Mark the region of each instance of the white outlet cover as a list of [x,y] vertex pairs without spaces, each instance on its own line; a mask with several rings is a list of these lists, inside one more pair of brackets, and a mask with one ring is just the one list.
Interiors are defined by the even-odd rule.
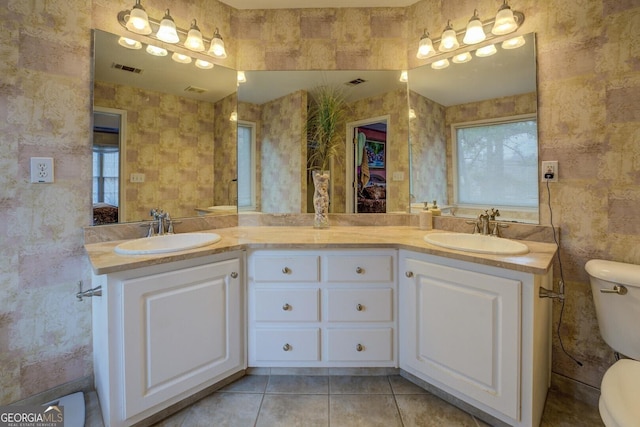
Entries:
[[47,157],[31,157],[30,162],[30,171],[31,183],[54,183],[54,163],[53,158]]

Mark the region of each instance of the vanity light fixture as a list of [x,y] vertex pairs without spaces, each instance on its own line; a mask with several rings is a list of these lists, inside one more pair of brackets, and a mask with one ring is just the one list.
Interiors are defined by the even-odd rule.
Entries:
[[402,82],[408,82],[408,74],[407,70],[402,70],[400,76],[399,81]]
[[188,64],[192,62],[192,58],[187,55],[182,54],[175,52],[174,51],[171,58],[176,62],[184,64]]
[[237,122],[238,121],[237,112],[233,111],[230,116],[230,118],[229,120],[233,122]]
[[514,49],[522,46],[526,43],[524,38],[523,36],[520,36],[506,40],[502,42],[501,47],[504,49]]
[[179,36],[178,36],[175,23],[173,19],[170,15],[169,9],[166,9],[165,15],[160,23],[160,26],[155,36],[160,40],[171,44],[179,42]]
[[464,43],[468,45],[480,43],[486,39],[486,35],[484,31],[482,23],[479,18],[477,9],[476,9],[471,19],[469,20],[463,40],[463,44]]
[[200,59],[196,59],[195,64],[195,66],[201,69],[210,69],[214,67],[214,64],[210,62]]
[[197,52],[201,52],[205,50],[204,43],[202,38],[202,34],[197,24],[196,19],[193,19],[187,38],[184,44],[186,48]]
[[452,62],[457,63],[465,63],[471,61],[472,57],[470,53],[468,52],[463,52],[465,53],[455,55],[452,59]]
[[208,54],[212,55],[215,57],[223,59],[227,57],[227,54],[225,48],[224,42],[217,27],[214,32],[213,38],[211,40],[211,44],[209,49]]
[[120,37],[118,41],[119,45],[129,49],[137,50],[142,48],[142,44],[138,41],[134,40],[124,37]]
[[418,50],[416,57],[419,59],[423,59],[427,58],[436,54],[436,50],[434,49],[432,40],[430,39],[429,34],[425,29],[423,36],[420,39]]
[[237,80],[238,84],[244,83],[247,81],[246,76],[244,71],[237,71]]
[[167,56],[168,53],[166,49],[152,45],[148,45],[146,49],[146,52],[152,55],[157,56]]
[[496,53],[498,51],[497,50],[494,44],[491,44],[477,49],[475,55],[478,57],[487,57],[492,55]]
[[450,65],[448,59],[445,58],[432,63],[431,66],[434,69],[438,70],[446,68]]
[[439,47],[439,52],[448,52],[452,51],[456,49],[460,46],[458,41],[456,32],[451,25],[451,21],[448,21],[447,25],[442,35]]
[[130,31],[138,34],[147,35],[153,33],[149,21],[148,16],[145,10],[140,3],[140,0],[136,0],[136,2],[129,14],[129,18],[126,24],[126,28]]
[[508,5],[506,0],[504,0],[503,4],[500,8],[496,16],[495,20],[494,25],[491,31],[493,35],[505,35],[510,33],[516,30],[521,23],[516,22],[516,19],[514,13]]

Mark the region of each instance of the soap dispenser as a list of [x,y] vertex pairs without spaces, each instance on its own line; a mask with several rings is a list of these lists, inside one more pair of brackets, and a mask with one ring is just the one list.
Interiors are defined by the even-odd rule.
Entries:
[[433,216],[440,216],[442,212],[441,213],[441,209],[437,206],[437,202],[435,199],[433,202],[432,208],[431,206],[430,210]]
[[432,228],[432,213],[429,209],[428,204],[428,202],[424,202],[424,206],[423,210],[419,212],[419,228],[422,230],[431,230]]

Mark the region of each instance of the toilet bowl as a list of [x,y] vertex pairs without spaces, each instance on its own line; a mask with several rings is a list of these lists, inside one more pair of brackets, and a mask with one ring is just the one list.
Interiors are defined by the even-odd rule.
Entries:
[[616,362],[607,370],[602,380],[599,410],[602,420],[607,427],[640,427],[640,330],[637,325],[640,318],[640,265],[636,265],[602,260],[589,260],[584,267],[589,275],[601,335],[605,342],[617,352],[627,357]]

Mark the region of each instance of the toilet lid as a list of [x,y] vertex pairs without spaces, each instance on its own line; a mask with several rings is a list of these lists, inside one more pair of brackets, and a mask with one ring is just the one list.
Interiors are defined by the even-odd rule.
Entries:
[[621,359],[606,371],[601,384],[601,397],[606,408],[609,414],[619,426],[637,426],[640,419],[640,405],[637,404],[640,400],[640,362],[629,359]]

